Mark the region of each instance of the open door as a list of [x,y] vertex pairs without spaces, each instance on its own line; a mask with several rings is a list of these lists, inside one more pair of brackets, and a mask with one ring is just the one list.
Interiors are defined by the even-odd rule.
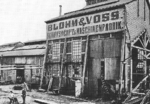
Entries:
[[17,78],[16,82],[19,84],[23,83],[25,81],[24,74],[24,70],[18,69],[16,72],[16,80]]

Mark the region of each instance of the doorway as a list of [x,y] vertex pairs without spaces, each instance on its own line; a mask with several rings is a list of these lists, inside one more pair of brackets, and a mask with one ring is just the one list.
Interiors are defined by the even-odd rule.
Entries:
[[24,74],[24,70],[16,70],[16,82],[19,84],[23,83],[25,81]]

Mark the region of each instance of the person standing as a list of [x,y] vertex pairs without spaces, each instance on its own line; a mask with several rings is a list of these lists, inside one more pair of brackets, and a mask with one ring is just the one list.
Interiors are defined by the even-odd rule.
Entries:
[[26,95],[26,91],[25,88],[23,88],[22,93],[23,104],[25,104]]
[[10,91],[9,100],[10,98],[10,104],[14,103],[14,96],[13,91]]

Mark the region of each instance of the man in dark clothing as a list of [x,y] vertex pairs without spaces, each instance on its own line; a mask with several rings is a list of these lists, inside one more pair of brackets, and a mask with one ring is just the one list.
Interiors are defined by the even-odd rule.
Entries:
[[23,88],[22,93],[23,104],[25,104],[26,92],[25,88],[24,90]]

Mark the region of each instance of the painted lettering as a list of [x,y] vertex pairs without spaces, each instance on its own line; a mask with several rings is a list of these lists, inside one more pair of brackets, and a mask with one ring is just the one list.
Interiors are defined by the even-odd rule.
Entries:
[[102,15],[102,21],[104,22],[109,21],[110,15],[109,17],[109,13],[106,13]]
[[119,19],[119,11],[115,11],[117,12],[112,12],[111,15],[112,19],[111,17],[111,20],[115,20]]
[[74,20],[72,20],[72,27],[78,26],[78,20],[76,19]]
[[95,15],[94,18],[94,23],[96,23],[100,22],[100,15]]
[[58,28],[58,27],[55,23],[54,25],[54,30],[57,30]]
[[52,31],[52,25],[48,25],[48,31]]
[[[100,26],[100,28],[96,28],[99,27],[99,24],[105,24],[104,28],[109,31],[110,30],[115,30],[116,28],[116,23],[108,24],[106,23],[111,22],[116,22],[116,20],[123,20],[123,14],[120,13],[123,13],[123,8],[122,11],[118,10],[114,10],[100,13],[93,14],[79,17],[73,18],[68,19],[60,21],[50,24],[48,24],[47,28],[48,32],[51,32],[55,30],[57,31],[61,29],[62,30],[74,29],[75,27],[75,29],[89,26],[98,25],[97,27],[94,27],[91,29],[97,32],[98,30],[100,33],[100,30],[104,30],[103,27],[103,25]],[[120,24],[118,22],[117,28],[119,28],[120,30],[122,23],[121,25],[122,21]],[[86,31],[90,31],[91,30],[88,30],[92,28],[87,28],[83,30],[84,32],[85,33]],[[72,34],[77,34],[76,32],[72,31],[68,33],[64,33],[67,34],[69,34],[74,33]],[[83,33],[83,32],[79,32],[82,33]]]
[[64,27],[64,22],[60,22],[59,25],[59,29],[63,29]]
[[87,24],[90,24],[92,19],[92,16],[88,17],[86,17]]
[[66,21],[65,24],[65,28],[69,28],[71,26],[71,22],[70,21]]
[[83,26],[87,23],[84,22],[84,18],[81,18],[79,24],[79,25]]

